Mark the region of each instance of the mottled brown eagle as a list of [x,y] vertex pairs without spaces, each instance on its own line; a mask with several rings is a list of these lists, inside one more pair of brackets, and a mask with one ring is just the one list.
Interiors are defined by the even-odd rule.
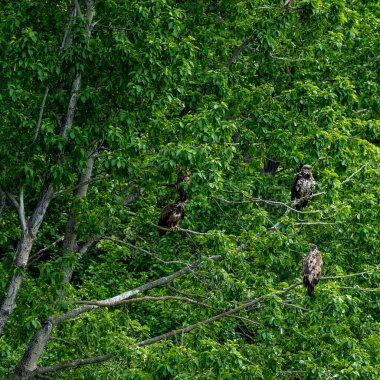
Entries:
[[307,287],[307,294],[311,297],[314,293],[314,288],[319,281],[320,280],[323,262],[321,254],[318,250],[316,245],[313,245],[310,251],[306,257],[303,264],[303,273],[304,271],[303,282],[304,286]]
[[[179,188],[179,197],[178,202],[166,205],[162,208],[158,224],[158,226],[173,230],[178,229],[180,221],[184,218],[185,215],[184,206],[187,196],[186,192],[183,188]],[[164,235],[168,231],[159,229],[159,234],[160,236]]]
[[291,200],[294,201],[297,210],[300,210],[305,207],[308,203],[308,201],[313,192],[315,188],[315,181],[312,174],[312,166],[307,164],[303,164],[300,168],[292,185]]

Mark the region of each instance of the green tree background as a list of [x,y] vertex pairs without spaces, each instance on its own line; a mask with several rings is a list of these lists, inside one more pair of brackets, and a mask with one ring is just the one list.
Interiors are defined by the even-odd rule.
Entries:
[[[76,0],[70,1],[24,0],[1,3],[0,14],[0,162],[0,284],[2,292],[0,354],[0,378],[120,379],[380,379],[379,158],[380,124],[379,50],[380,10],[376,1],[329,0],[175,1]],[[175,189],[170,186],[187,167],[192,173],[181,229],[159,238],[157,225],[161,207],[178,199]],[[296,211],[290,201],[290,188],[300,162],[313,165],[317,188],[306,209]],[[323,277],[311,299],[301,285],[302,263],[312,244],[318,245],[324,259]]]

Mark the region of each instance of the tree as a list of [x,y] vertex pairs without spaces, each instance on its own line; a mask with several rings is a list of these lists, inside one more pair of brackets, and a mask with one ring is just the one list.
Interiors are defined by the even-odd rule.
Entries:
[[[2,96],[1,161],[1,265],[3,297],[0,309],[2,376],[23,379],[50,374],[59,378],[119,378],[138,379],[163,378],[238,378],[257,379],[362,378],[375,379],[379,377],[378,261],[379,119],[376,49],[378,38],[379,13],[375,3],[297,1],[277,2],[111,1],[62,1],[52,6],[50,2],[25,0],[3,5],[0,16]],[[186,214],[179,231],[169,232],[159,239],[157,221],[162,206],[178,198],[173,184],[189,168],[192,173],[191,182],[184,185],[187,191]],[[317,187],[306,208],[298,211],[290,201],[290,186],[300,162],[313,165]],[[312,244],[318,245],[324,259],[324,273],[312,299],[307,298],[301,283],[301,264]]]

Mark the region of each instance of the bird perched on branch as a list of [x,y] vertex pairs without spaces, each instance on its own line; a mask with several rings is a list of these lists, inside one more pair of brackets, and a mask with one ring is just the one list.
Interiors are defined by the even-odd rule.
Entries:
[[304,274],[303,279],[303,283],[306,288],[307,286],[307,294],[311,297],[314,293],[314,288],[319,281],[320,280],[323,262],[321,254],[318,250],[316,245],[313,245],[310,251],[306,257],[303,264],[303,272]]
[[[168,204],[162,208],[158,224],[158,226],[173,230],[179,229],[179,222],[183,219],[185,215],[184,207],[187,197],[187,193],[181,186],[179,189],[179,198],[176,203]],[[166,234],[167,230],[159,230],[159,236]]]
[[316,184],[314,178],[312,174],[312,165],[305,164],[300,166],[300,168],[297,172],[297,174],[292,186],[291,195],[291,200],[294,201],[297,210],[300,210],[305,207],[308,203],[310,197],[313,193]]

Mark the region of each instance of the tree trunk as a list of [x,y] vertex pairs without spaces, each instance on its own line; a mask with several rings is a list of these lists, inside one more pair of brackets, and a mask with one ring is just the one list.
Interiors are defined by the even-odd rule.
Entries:
[[34,337],[30,342],[24,356],[11,379],[14,380],[27,380],[33,376],[33,371],[37,369],[37,364],[40,357],[45,347],[46,343],[49,339],[53,328],[55,324],[55,320],[49,319],[44,323]]
[[10,315],[16,306],[16,298],[22,282],[24,272],[26,268],[31,250],[37,234],[49,205],[53,197],[54,193],[53,188],[50,186],[43,194],[40,199],[31,219],[27,222],[18,245],[16,253],[14,258],[12,270],[13,274],[10,279],[7,286],[4,298],[0,307],[0,337],[2,334],[5,326]]
[[[75,209],[75,199],[74,203],[70,212],[69,219],[67,223],[66,228],[63,246],[63,253],[64,255],[70,252],[78,251],[77,239],[77,235],[76,231],[77,227],[77,218],[78,210]],[[85,197],[87,193],[89,182],[91,178],[94,164],[94,157],[92,154],[88,157],[86,168],[85,168],[79,181],[78,186],[74,194],[74,196],[80,199]],[[65,275],[64,279],[65,283],[69,283],[72,277],[73,271],[72,267],[68,267],[70,268],[65,268]]]

